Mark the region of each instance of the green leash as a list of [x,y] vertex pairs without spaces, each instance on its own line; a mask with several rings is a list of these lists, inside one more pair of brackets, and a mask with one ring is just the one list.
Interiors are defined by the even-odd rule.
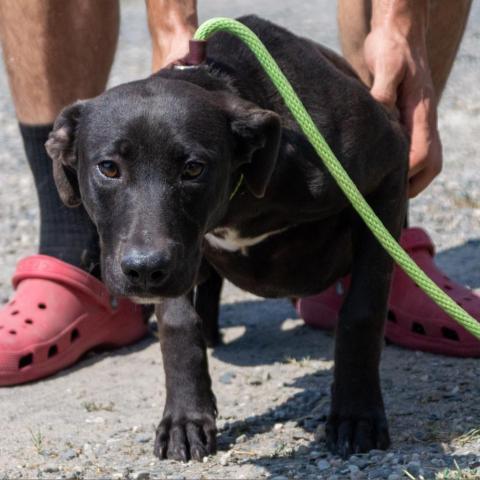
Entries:
[[469,332],[480,340],[480,324],[435,284],[418,266],[403,249],[388,231],[356,187],[318,130],[312,119],[285,76],[273,58],[257,36],[247,27],[236,20],[225,18],[215,18],[205,22],[199,27],[194,36],[195,40],[207,40],[210,36],[219,31],[226,31],[236,36],[246,44],[253,53],[279,92],[291,113],[337,183],[358,213],[381,244],[394,260],[417,285],[442,309]]

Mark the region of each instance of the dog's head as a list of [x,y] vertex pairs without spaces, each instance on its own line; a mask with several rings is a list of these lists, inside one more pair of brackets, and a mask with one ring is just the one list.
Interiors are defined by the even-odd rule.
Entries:
[[145,80],[116,87],[91,100],[77,102],[63,110],[56,121],[46,147],[53,161],[54,177],[62,200],[70,207],[83,205],[97,227],[101,242],[103,279],[114,294],[133,297],[138,301],[153,302],[164,296],[176,296],[186,293],[194,284],[201,259],[203,236],[218,224],[228,207],[229,197],[241,173],[250,192],[259,198],[264,194],[274,167],[280,139],[280,121],[278,116],[226,92],[210,91],[188,82],[165,78],[151,77]]

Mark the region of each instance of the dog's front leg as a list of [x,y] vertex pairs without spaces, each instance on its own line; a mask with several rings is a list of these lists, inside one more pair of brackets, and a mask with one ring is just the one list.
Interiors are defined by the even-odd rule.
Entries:
[[[327,444],[330,450],[345,457],[353,453],[363,453],[375,448],[384,449],[388,448],[390,441],[379,379],[379,364],[383,340],[383,327],[386,316],[392,261],[362,221],[355,227],[353,238],[353,251],[352,280],[349,292],[341,311],[336,336],[335,365],[331,411],[326,428]],[[378,191],[374,197],[369,198],[370,203],[378,215],[395,237],[399,236],[404,216],[405,202],[404,188],[401,176],[397,174]]]
[[216,411],[215,398],[212,391],[201,321],[187,297],[166,299],[155,309],[159,325],[159,334],[166,380],[166,401],[163,418],[157,429],[154,453],[159,457],[186,461],[190,458],[198,460],[216,451],[216,430],[215,423]]

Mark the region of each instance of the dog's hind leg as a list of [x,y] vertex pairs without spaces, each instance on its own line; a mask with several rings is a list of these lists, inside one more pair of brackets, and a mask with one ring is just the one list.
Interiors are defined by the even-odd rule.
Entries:
[[[386,316],[389,289],[393,262],[363,222],[357,216],[353,230],[353,253],[352,280],[349,292],[342,307],[336,334],[335,365],[331,410],[326,428],[327,444],[330,450],[344,457],[354,453],[363,453],[373,449],[387,449],[390,443],[388,428],[380,385],[379,372],[379,364],[383,342],[383,329]],[[383,181],[383,185],[367,200],[390,232],[398,238],[404,218],[406,199],[405,191],[406,179],[402,172],[396,172]]]
[[221,343],[221,339],[218,322],[219,312],[220,297],[223,284],[223,279],[214,268],[209,265],[204,261],[205,266],[202,263],[202,274],[204,270],[206,278],[197,286],[194,298],[194,306],[198,314],[202,320],[204,338],[208,347],[213,347]]

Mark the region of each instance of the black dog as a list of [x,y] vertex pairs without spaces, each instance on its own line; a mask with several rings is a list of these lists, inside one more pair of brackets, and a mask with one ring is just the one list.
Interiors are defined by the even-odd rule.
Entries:
[[[222,33],[210,39],[207,65],[186,69],[165,69],[146,79],[116,87],[91,100],[78,102],[62,111],[46,146],[54,162],[55,179],[63,200],[72,207],[82,202],[98,229],[101,243],[103,279],[114,294],[156,305],[166,378],[166,407],[156,435],[155,451],[158,456],[178,459],[199,458],[215,451],[215,423],[216,407],[207,365],[206,344],[218,341],[217,318],[222,276],[246,290],[265,297],[299,297],[317,293],[351,270],[351,287],[341,311],[336,337],[335,369],[330,416],[327,425],[328,448],[343,455],[389,446],[389,437],[379,380],[379,364],[392,263],[351,207],[292,118],[252,53],[235,37]],[[245,17],[240,20],[257,33],[285,72],[334,152],[388,229],[398,238],[405,214],[408,144],[399,126],[370,95],[345,62],[330,51],[257,17]],[[197,285],[195,309],[190,294]]]

